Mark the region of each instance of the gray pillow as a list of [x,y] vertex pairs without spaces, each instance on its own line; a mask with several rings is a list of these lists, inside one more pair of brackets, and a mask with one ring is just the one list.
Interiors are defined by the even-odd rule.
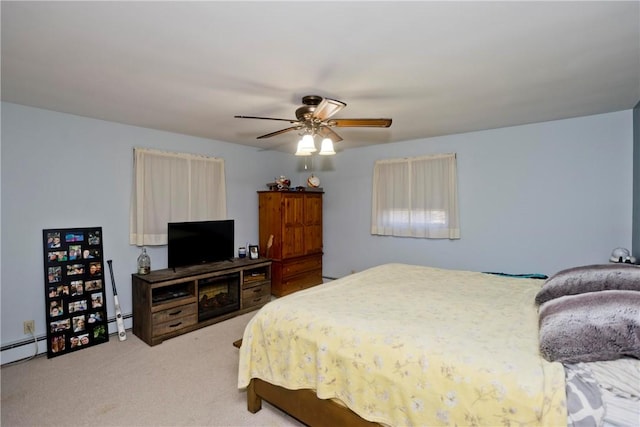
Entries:
[[545,283],[536,296],[535,300],[537,304],[541,304],[552,299],[567,295],[574,295],[589,292],[593,292],[605,290],[631,290],[640,291],[640,267],[630,264],[615,263],[611,264],[590,265],[571,268],[563,270],[550,277]]
[[626,356],[640,358],[640,292],[624,290],[608,290],[599,292],[592,292],[556,298],[541,305],[539,311],[539,329],[540,351],[547,360],[568,363],[614,360]]

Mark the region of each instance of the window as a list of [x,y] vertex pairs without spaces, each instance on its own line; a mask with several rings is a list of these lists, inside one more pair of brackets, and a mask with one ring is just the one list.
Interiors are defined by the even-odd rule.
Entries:
[[456,154],[442,154],[415,158],[376,161],[374,167],[371,234],[386,235],[406,237],[460,239],[458,219]]
[[130,244],[139,246],[148,245],[163,245],[167,243],[167,223],[174,222],[226,219],[226,191],[224,161],[217,158],[179,153],[170,153],[146,149],[134,148],[134,179],[130,212]]

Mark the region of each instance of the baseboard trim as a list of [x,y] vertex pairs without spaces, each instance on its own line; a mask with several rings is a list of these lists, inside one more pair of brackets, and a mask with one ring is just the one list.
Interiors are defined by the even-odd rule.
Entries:
[[[0,352],[16,349],[21,347],[29,345],[33,345],[34,341],[34,338],[26,338],[28,339],[21,340],[11,343],[9,343],[0,347]],[[38,342],[42,341],[46,341],[47,335],[46,334],[35,337],[35,341]],[[116,323],[116,317],[111,317],[113,318],[108,319],[107,323],[108,325]],[[124,320],[132,318],[132,314],[126,314],[122,316]]]

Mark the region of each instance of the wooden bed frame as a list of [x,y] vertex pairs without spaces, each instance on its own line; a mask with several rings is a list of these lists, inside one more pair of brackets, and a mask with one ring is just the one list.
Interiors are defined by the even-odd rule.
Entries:
[[364,427],[380,426],[380,424],[365,420],[348,408],[330,399],[319,399],[313,390],[306,389],[300,390],[291,390],[254,378],[247,388],[247,408],[251,413],[255,413],[261,409],[263,399],[286,413],[307,425],[315,427],[333,427],[337,426]]
[[[367,421],[346,407],[328,399],[319,399],[313,391],[308,389],[298,390],[291,390],[254,378],[250,382],[247,388],[247,408],[252,414],[262,409],[262,399],[307,425],[315,427],[333,427],[337,425],[345,425],[357,427],[381,426],[377,423]],[[240,348],[242,344],[242,338],[233,342],[233,347]]]

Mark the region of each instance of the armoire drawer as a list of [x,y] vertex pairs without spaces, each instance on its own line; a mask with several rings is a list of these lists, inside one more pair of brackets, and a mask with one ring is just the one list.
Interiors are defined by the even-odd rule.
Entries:
[[316,270],[320,269],[320,275],[321,277],[322,263],[322,254],[317,256],[301,258],[282,262],[282,272],[283,280],[287,277],[299,274],[305,272]]
[[293,292],[323,283],[322,276],[322,272],[321,268],[316,270],[309,271],[293,276],[283,277],[282,282],[282,287],[285,291],[285,293],[289,293]]

